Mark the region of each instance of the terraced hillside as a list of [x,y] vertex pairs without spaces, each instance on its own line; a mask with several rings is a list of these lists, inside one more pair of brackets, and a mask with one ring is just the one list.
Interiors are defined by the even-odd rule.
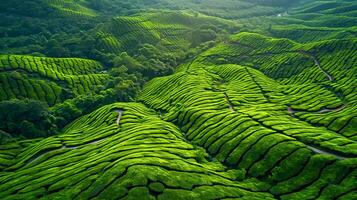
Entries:
[[[89,115],[82,118],[69,127],[63,134],[43,140],[35,145],[19,150],[20,145],[13,145],[1,151],[2,168],[0,193],[2,197],[25,199],[42,197],[68,199],[78,198],[93,199],[152,199],[156,197],[160,199],[197,198],[209,198],[238,197],[262,199],[261,198],[273,199],[272,195],[266,192],[266,185],[258,182],[254,179],[242,182],[234,181],[238,178],[240,179],[244,176],[241,171],[231,170],[226,170],[224,166],[216,162],[210,162],[205,160],[205,151],[186,142],[180,130],[171,123],[163,121],[154,112],[139,104],[131,103],[127,104],[115,104],[104,107]],[[118,112],[123,112],[122,117],[117,121]],[[16,151],[17,157],[12,156]],[[27,174],[30,176],[24,176],[20,174]]]
[[[243,0],[238,0],[234,1],[230,0],[211,0],[203,1],[181,0],[174,1],[168,0],[158,0],[154,1],[138,0],[130,2],[124,2],[120,0],[114,0],[97,2],[90,0],[81,0],[77,1],[73,0],[44,0],[44,2],[64,16],[71,16],[94,17],[100,15],[123,15],[127,10],[131,13],[138,13],[138,11],[153,10],[151,9],[160,10],[194,10],[207,15],[219,17],[227,19],[239,18],[253,16],[262,16],[273,15],[281,12],[294,2],[286,0],[259,1]],[[239,12],[235,11],[239,10]]]
[[103,85],[104,81],[108,78],[107,74],[101,72],[103,67],[98,62],[91,60],[72,58],[49,58],[15,55],[0,55],[0,100],[19,99],[23,99],[27,98],[44,101],[51,105],[61,102],[67,98],[76,96],[77,95],[92,93],[93,89],[97,86]]
[[[356,67],[357,58],[354,52],[357,52],[356,40],[331,40],[306,44],[302,45],[286,39],[275,39],[256,34],[244,33],[233,36],[229,42],[223,43],[205,52],[197,61],[208,64],[217,63],[234,63],[252,67],[260,70],[265,74],[285,85],[280,90],[282,94],[287,95],[287,100],[285,104],[289,106],[290,113],[315,125],[327,127],[329,129],[352,137],[356,135],[356,114],[354,111],[356,108],[356,90],[357,86],[356,77]],[[265,89],[274,97],[281,96],[276,94],[268,88]],[[313,115],[319,113],[328,115]],[[314,95],[323,95],[318,98]],[[341,112],[331,112],[335,110]],[[265,86],[261,86],[263,90]]]
[[[13,100],[2,106],[19,104],[19,115],[28,114],[30,109],[22,109],[27,105],[38,106],[45,114],[37,116],[41,122],[16,117],[12,112],[6,113],[4,130],[0,130],[0,200],[24,199],[126,199],[193,200],[239,199],[252,200],[270,199],[285,200],[357,200],[357,76],[356,2],[351,0],[298,1],[276,0],[221,0],[196,1],[186,0],[173,1],[159,0],[142,4],[143,0],[134,1],[129,5],[125,1],[55,0],[38,0],[56,10],[50,16],[78,19],[79,24],[91,21],[106,19],[82,32],[79,40],[68,39],[66,45],[75,46],[86,55],[102,61],[108,59],[105,66],[94,60],[79,58],[57,58],[7,54],[6,51],[21,51],[22,46],[12,42],[0,57],[0,101]],[[166,67],[164,62],[172,62],[178,65],[174,73],[148,81],[141,90],[140,85],[148,79],[143,74]],[[31,129],[44,132],[37,139],[21,139],[21,130]],[[45,102],[52,108],[41,109],[37,103],[19,103],[12,99],[33,99]],[[45,31],[37,39],[48,43],[59,51],[62,44],[47,40]],[[138,93],[133,101],[110,104],[125,95],[129,100]],[[187,51],[185,59],[176,59],[175,55]],[[118,15],[130,12],[130,16],[111,16],[121,7]],[[32,46],[31,40],[24,36],[23,42]],[[103,6],[109,2],[117,2],[111,8]],[[148,8],[165,8],[165,10],[142,10]],[[67,125],[58,135],[52,133]],[[2,40],[9,41],[7,31]],[[2,143],[2,138],[9,136],[8,141]],[[28,130],[25,135],[36,135]]]
[[233,29],[231,30],[237,29],[238,26],[234,23],[230,21],[214,17],[207,16],[202,14],[196,15],[192,13],[181,11],[183,12],[163,11],[159,12],[155,11],[156,12],[141,13],[135,16],[125,17],[119,17],[115,18],[103,28],[103,30],[99,31],[97,35],[99,39],[98,44],[99,46],[109,52],[114,52],[127,51],[139,44],[144,44],[146,43],[164,47],[172,51],[183,48],[187,49],[195,41],[191,31],[199,28],[204,25],[213,25],[222,30]]
[[95,17],[99,14],[94,11],[95,10],[90,9],[85,5],[86,1],[82,0],[78,1],[70,0],[44,0],[43,4],[44,3],[45,3],[56,11],[53,15],[62,16],[75,17],[88,18]]
[[282,38],[287,38],[301,43],[316,42],[324,40],[337,39],[352,39],[356,37],[356,22],[357,18],[356,11],[357,2],[348,0],[327,0],[325,1],[309,1],[301,2],[298,6],[294,6],[289,9],[281,10],[273,16],[268,17],[264,16],[256,16],[245,18],[241,18],[237,19],[237,22],[246,25],[250,31],[254,30],[257,32],[262,32],[262,30],[273,37]]
[[[29,144],[19,142],[3,146],[1,152],[0,194],[9,198],[60,198],[107,199],[117,198],[142,199],[218,199],[233,198],[256,199],[356,199],[357,156],[355,80],[350,77],[338,76],[337,72],[351,65],[348,75],[356,77],[355,63],[340,64],[336,72],[322,66],[325,54],[310,56],[309,49],[324,48],[325,43],[299,45],[286,39],[278,40],[254,34],[242,33],[202,54],[193,62],[183,66],[173,75],[155,79],[148,84],[138,99],[141,103],[120,103],[106,106],[75,121],[62,134]],[[274,72],[267,62],[257,63],[261,60],[283,60],[283,55],[292,59],[303,59],[305,68],[299,72],[282,75]],[[334,61],[355,59],[345,48],[340,47],[327,55],[336,55]],[[230,51],[235,59],[221,58]],[[266,56],[281,56],[281,59],[267,59]],[[248,65],[238,65],[239,58]],[[353,47],[356,43],[351,40],[349,46]],[[281,48],[291,52],[281,52]],[[327,75],[334,76],[331,81]],[[224,61],[228,64],[215,63]]]

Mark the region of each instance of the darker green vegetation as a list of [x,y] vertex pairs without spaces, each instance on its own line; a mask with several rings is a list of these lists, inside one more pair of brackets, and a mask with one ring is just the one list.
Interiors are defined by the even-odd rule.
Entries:
[[[27,1],[20,5],[11,5],[17,2],[8,2],[2,6],[0,22],[1,26],[0,49],[1,57],[0,68],[0,100],[19,99],[23,100],[30,99],[46,102],[55,118],[54,126],[60,129],[78,117],[88,113],[101,106],[119,101],[129,101],[133,100],[146,82],[154,77],[172,74],[177,66],[191,59],[197,54],[212,46],[215,40],[221,40],[230,32],[237,31],[237,26],[233,23],[224,20],[203,15],[193,14],[189,12],[163,11],[144,12],[138,15],[127,17],[115,17],[111,14],[103,15],[89,7],[94,2],[72,1],[45,1]],[[28,11],[21,7],[25,5],[36,11]],[[40,9],[44,12],[50,12],[43,14],[35,10]],[[20,23],[8,23],[12,21],[17,21]]]
[[1,123],[0,128],[1,130],[8,133],[13,137],[23,136],[28,138],[43,137],[48,136],[56,132],[56,128],[54,122],[55,118],[51,115],[46,104],[45,103],[33,100],[28,100],[24,101],[18,100],[12,100],[8,101],[4,101],[0,102],[0,111],[1,109],[0,118]]
[[[54,10],[45,4],[44,4],[42,0],[13,0],[11,1],[3,1],[0,5],[0,13],[3,15],[18,15],[26,17],[43,17],[54,11]],[[8,20],[8,18],[6,19],[1,19],[4,20]]]

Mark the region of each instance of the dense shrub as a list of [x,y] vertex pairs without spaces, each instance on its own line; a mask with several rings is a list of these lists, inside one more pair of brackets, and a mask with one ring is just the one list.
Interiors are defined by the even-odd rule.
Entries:
[[19,136],[21,135],[30,138],[47,136],[55,133],[56,129],[53,123],[55,118],[50,114],[48,108],[45,103],[39,101],[31,100],[17,100],[13,100],[5,101],[0,102],[0,122],[0,130],[4,131],[14,136]]

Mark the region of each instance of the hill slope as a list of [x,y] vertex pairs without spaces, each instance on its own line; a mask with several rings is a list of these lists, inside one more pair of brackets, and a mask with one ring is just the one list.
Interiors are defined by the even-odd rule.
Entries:
[[[51,19],[60,19],[66,32],[53,35],[42,31],[25,36],[12,32],[11,25],[3,27],[3,36],[1,45],[5,46],[0,57],[0,100],[31,99],[43,101],[67,117],[62,116],[60,125],[66,125],[68,121],[86,113],[67,126],[58,134],[39,139],[19,140],[0,145],[0,198],[5,199],[253,199],[277,199],[286,200],[319,199],[344,200],[357,199],[357,78],[356,2],[348,0],[302,1],[298,3],[284,0],[200,1],[136,1],[131,4],[114,0],[106,1],[38,0],[31,3],[40,3],[42,12],[32,16],[25,12],[15,13],[16,17],[38,18],[51,11]],[[54,44],[54,48],[49,52],[62,54],[67,49],[70,56],[79,54],[93,59],[40,57],[14,54],[33,52],[22,45],[37,49],[33,40],[42,45],[46,41],[44,52]],[[162,73],[167,76],[151,79],[133,102],[116,103],[98,107],[126,96],[133,97],[139,90],[126,90]],[[9,112],[4,119],[15,119],[1,126],[12,131],[21,123],[21,131],[31,127],[26,119],[18,123],[15,115]],[[0,10],[7,14],[18,8],[7,3]],[[77,96],[81,96],[77,103],[86,110],[82,112],[70,102]],[[54,117],[46,113],[38,118],[45,118],[46,128]],[[59,44],[47,39],[49,35],[57,41],[68,38]],[[97,86],[102,92],[98,101],[95,95]],[[131,14],[129,16],[113,16],[114,12]],[[87,27],[77,34],[76,25]],[[167,75],[169,70],[178,65],[174,73]],[[181,12],[167,10],[187,9]],[[23,109],[22,113],[28,114],[29,110]],[[114,1],[116,6],[107,8]],[[165,11],[154,10],[165,7]],[[0,129],[0,142],[3,133]]]
[[66,99],[78,95],[83,95],[92,92],[95,86],[103,85],[104,80],[109,78],[107,74],[100,73],[103,69],[102,65],[95,61],[91,60],[71,58],[66,59],[54,58],[45,58],[28,56],[14,55],[0,55],[0,75],[1,79],[0,94],[0,100],[9,100],[14,98],[21,99],[31,99],[40,100],[46,102],[51,106],[61,102]]
[[[356,107],[354,87],[344,81],[344,76],[338,76],[326,68],[326,73],[334,75],[334,80],[329,80],[325,73],[305,79],[305,71],[295,74],[285,74],[283,79],[273,73],[271,78],[251,67],[233,64],[212,64],[214,55],[224,56],[233,45],[248,46],[244,42],[251,41],[260,42],[256,46],[251,42],[249,59],[261,59],[258,55],[278,56],[280,47],[286,50],[293,49],[292,56],[286,55],[295,58],[297,54],[303,54],[301,59],[307,59],[305,66],[315,68],[312,58],[306,55],[312,45],[299,45],[288,40],[277,40],[255,34],[242,33],[234,36],[230,42],[219,44],[201,55],[196,60],[182,68],[173,75],[155,79],[148,84],[139,98],[141,103],[122,103],[105,106],[94,112],[75,121],[61,134],[24,147],[21,143],[5,146],[1,152],[3,163],[0,181],[2,185],[0,193],[4,196],[12,194],[9,198],[21,198],[34,197],[54,198],[61,194],[63,198],[132,198],[141,197],[165,199],[192,198],[209,199],[235,197],[250,198],[311,199],[351,199],[355,198],[357,165],[357,143],[354,111]],[[349,91],[347,97],[341,97],[333,91],[339,88],[343,94]],[[341,50],[338,54],[353,59]],[[352,67],[352,75],[355,76],[355,67]],[[239,56],[240,51],[235,50],[235,56]],[[25,178],[18,179],[23,174],[28,174]]]

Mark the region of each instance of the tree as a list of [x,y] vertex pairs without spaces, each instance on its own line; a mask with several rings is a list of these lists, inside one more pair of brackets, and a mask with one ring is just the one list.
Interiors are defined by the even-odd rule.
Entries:
[[82,115],[82,111],[77,108],[72,102],[71,100],[68,100],[63,103],[59,104],[57,104],[51,109],[54,116],[56,116],[56,123],[59,128],[62,128],[69,123],[74,119]]
[[13,140],[12,136],[8,133],[7,133],[4,131],[0,130],[0,144],[4,144]]
[[27,138],[42,137],[47,136],[52,134],[56,131],[56,127],[54,125],[54,118],[49,112],[48,108],[46,104],[42,102],[33,100],[15,100],[4,101],[0,102],[0,110],[2,111],[0,114],[0,121],[2,122],[0,125],[0,130],[4,131],[8,133],[13,136],[23,136]]
[[215,31],[210,29],[197,29],[192,32],[192,44],[191,46],[195,47],[202,43],[216,39],[217,35]]
[[139,72],[143,70],[144,66],[134,58],[129,55],[125,51],[118,56],[116,56],[113,60],[114,67],[115,66],[120,66],[124,65],[128,70],[130,72]]

